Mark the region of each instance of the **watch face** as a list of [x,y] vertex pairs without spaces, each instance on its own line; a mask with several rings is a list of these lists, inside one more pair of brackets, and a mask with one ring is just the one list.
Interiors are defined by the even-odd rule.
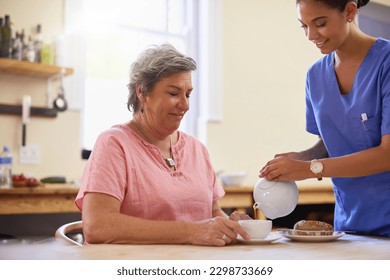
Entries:
[[322,164],[320,162],[316,162],[312,164],[311,169],[314,173],[318,173],[322,172],[323,168]]

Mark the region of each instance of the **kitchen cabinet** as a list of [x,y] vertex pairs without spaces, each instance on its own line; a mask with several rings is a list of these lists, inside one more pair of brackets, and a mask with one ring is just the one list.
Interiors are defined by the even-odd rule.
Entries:
[[40,186],[31,188],[32,187],[14,187],[10,189],[0,189],[0,215],[27,214],[41,214],[64,213],[79,213],[79,210],[74,203],[76,197],[79,190],[78,186],[70,184],[45,184]]
[[[73,69],[69,68],[63,68],[59,66],[54,65],[50,65],[38,63],[34,63],[23,61],[14,60],[12,59],[0,58],[0,74],[7,74],[23,76],[27,76],[35,78],[46,79],[48,91],[47,94],[50,100],[50,85],[52,80],[60,78],[62,76],[68,76],[73,74]],[[31,107],[31,116],[36,116],[57,117],[57,110],[53,108],[47,107]],[[0,114],[6,114],[21,115],[22,110],[22,106],[18,105],[0,104]]]

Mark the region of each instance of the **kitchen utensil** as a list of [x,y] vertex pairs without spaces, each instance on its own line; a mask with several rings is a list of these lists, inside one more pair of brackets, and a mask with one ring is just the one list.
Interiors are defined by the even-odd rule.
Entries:
[[240,171],[235,173],[221,174],[220,177],[224,186],[240,186],[245,178],[247,174],[248,173],[244,171]]
[[59,85],[57,92],[57,98],[53,101],[53,105],[56,110],[62,112],[66,110],[67,108],[67,102],[65,98],[65,93],[63,83],[63,79],[65,71],[66,70],[62,69],[60,78]]

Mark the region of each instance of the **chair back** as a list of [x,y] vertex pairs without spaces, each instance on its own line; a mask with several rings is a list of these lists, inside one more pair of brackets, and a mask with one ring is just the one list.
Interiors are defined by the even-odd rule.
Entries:
[[71,222],[63,225],[56,230],[55,235],[56,239],[66,243],[69,245],[72,245],[83,246],[84,241],[82,229],[82,221],[74,221],[76,222]]

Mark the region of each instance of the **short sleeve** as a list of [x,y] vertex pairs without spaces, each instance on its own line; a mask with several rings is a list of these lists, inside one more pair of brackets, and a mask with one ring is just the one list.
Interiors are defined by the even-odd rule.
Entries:
[[80,190],[75,202],[78,208],[82,211],[82,200],[87,192],[91,192],[108,194],[116,198],[122,202],[125,194],[126,181],[126,162],[121,144],[117,137],[113,134],[112,130],[101,134],[98,138],[92,152],[83,175]]
[[380,76],[382,100],[382,119],[381,130],[382,136],[388,134],[390,134],[390,54],[387,59],[384,61]]
[[306,99],[305,98],[306,104],[306,130],[310,133],[317,135],[319,135],[320,134],[318,128],[315,118],[315,116],[310,96],[311,91],[310,90],[310,69],[307,73],[306,80],[306,86],[305,90],[306,94],[305,93]]

